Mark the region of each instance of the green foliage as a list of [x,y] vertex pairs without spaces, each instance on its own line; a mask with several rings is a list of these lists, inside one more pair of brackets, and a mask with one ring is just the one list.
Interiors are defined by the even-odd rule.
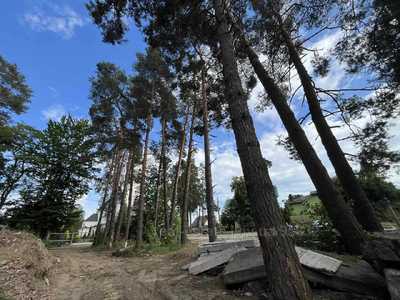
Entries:
[[171,243],[169,244],[144,244],[139,250],[135,247],[131,247],[122,251],[117,251],[113,252],[113,256],[122,257],[130,257],[158,255],[166,254],[170,253],[175,252],[181,249],[183,247],[179,244],[175,243]]
[[[188,195],[189,194],[188,212],[194,212],[198,206],[203,206],[205,199],[205,182],[204,167],[203,165],[197,166],[194,160],[192,160],[191,167],[191,172]],[[183,159],[181,168],[184,170],[181,175],[178,182],[178,198],[182,204],[183,199],[184,187],[186,175],[186,166],[187,162]]]
[[25,77],[20,73],[16,65],[8,63],[1,55],[0,57],[0,128],[7,125],[9,122],[12,114],[21,114],[27,109],[27,105],[32,94],[31,90],[25,81]]
[[377,176],[381,177],[385,177],[390,169],[398,165],[400,161],[400,152],[390,150],[388,142],[390,137],[388,133],[388,126],[386,121],[378,120],[376,122],[368,123],[362,131],[360,135],[356,140],[356,145],[360,147],[360,151],[358,155],[360,163],[360,177],[373,177]]
[[0,209],[5,205],[7,205],[7,200],[10,194],[17,191],[23,180],[24,176],[28,176],[32,171],[32,167],[30,163],[30,159],[35,150],[35,144],[37,140],[38,131],[24,124],[17,124],[16,126],[10,127],[2,127],[10,129],[10,134],[7,139],[1,140],[0,148],[3,153],[2,165],[0,168]]
[[227,201],[223,212],[221,216],[221,222],[224,227],[228,230],[233,230],[236,222],[240,225],[240,229],[243,231],[251,231],[255,230],[255,225],[253,220],[251,208],[247,193],[245,182],[243,177],[233,177],[231,184],[231,189],[234,194],[233,198]]
[[144,240],[148,242],[148,243],[152,245],[156,245],[160,244],[160,240],[157,233],[156,229],[153,223],[149,223],[151,224],[146,224],[145,229],[144,236]]
[[324,207],[321,203],[305,202],[303,214],[308,216],[311,222],[300,224],[296,226],[295,237],[295,244],[301,246],[322,251],[335,252],[339,253],[344,251],[344,247],[339,235],[333,226]]
[[106,62],[97,63],[97,70],[95,76],[90,78],[91,85],[90,98],[92,102],[89,112],[92,122],[92,126],[96,142],[97,148],[100,154],[111,156],[110,152],[116,145],[126,149],[136,147],[139,153],[140,137],[139,132],[143,125],[138,120],[136,101],[132,94],[132,79],[114,64]]
[[178,236],[176,235],[176,231],[174,229],[170,229],[162,234],[161,243],[164,245],[168,245],[177,243],[177,240]]
[[372,204],[378,207],[383,207],[387,204],[391,204],[395,207],[400,208],[400,190],[392,183],[387,181],[383,178],[375,176],[368,176],[361,179],[361,184],[368,197]]
[[172,223],[171,229],[163,234],[161,240],[163,245],[170,245],[179,244],[181,231],[180,232],[181,226],[181,221],[179,217],[175,217]]
[[77,120],[65,115],[60,121],[49,121],[46,129],[41,132],[37,132],[33,151],[28,159],[31,166],[31,172],[27,177],[19,193],[20,197],[7,212],[6,219],[9,225],[13,227],[26,228],[38,234],[43,238],[50,231],[62,231],[73,228],[78,223],[82,221],[82,211],[77,205],[77,200],[88,192],[90,188],[89,184],[96,170],[94,166],[95,158],[93,149],[94,143],[90,135],[90,127],[88,122],[84,120]]
[[[359,176],[359,181],[369,200],[375,209],[379,218],[381,222],[391,222],[395,221],[392,213],[389,208],[389,204],[394,210],[400,211],[400,190],[392,183],[386,180],[385,178],[372,173],[368,173],[361,176]],[[342,192],[346,200],[351,203],[351,199],[347,198],[349,197],[343,193],[340,183],[336,179],[335,183]]]

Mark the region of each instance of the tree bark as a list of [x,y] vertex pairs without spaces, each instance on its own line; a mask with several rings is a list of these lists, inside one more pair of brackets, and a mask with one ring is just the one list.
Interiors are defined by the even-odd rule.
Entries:
[[188,152],[186,164],[185,177],[185,183],[181,211],[181,245],[187,243],[188,221],[188,208],[189,194],[191,175],[191,166],[193,150],[193,145],[194,125],[196,110],[196,104],[194,101],[191,114],[191,121],[189,133]]
[[129,193],[128,198],[129,200],[126,219],[126,228],[124,237],[125,247],[127,246],[127,242],[129,239],[130,228],[132,216],[132,210],[134,203],[134,198],[133,200],[134,194],[133,188],[134,186],[134,170],[135,166],[134,161],[134,155],[132,155],[131,163],[129,173],[129,179],[130,183],[129,188]]
[[98,221],[96,227],[93,245],[97,245],[98,243],[99,237],[101,230],[101,221],[103,217],[104,211],[106,207],[106,204],[109,190],[109,186],[111,182],[113,172],[115,165],[116,155],[117,154],[113,153],[109,168],[109,172],[107,178],[105,187],[102,201],[100,207],[100,213]]
[[206,200],[208,220],[208,230],[209,242],[213,242],[217,239],[216,232],[215,210],[215,206],[213,196],[212,175],[210,153],[209,131],[208,114],[208,105],[207,100],[205,76],[206,76],[204,66],[201,72],[201,89],[203,109],[203,131],[204,143],[205,165],[205,172],[206,194]]
[[174,215],[175,211],[177,194],[179,179],[182,160],[184,152],[185,141],[186,137],[186,131],[188,123],[190,109],[188,104],[186,110],[184,124],[181,139],[179,146],[179,150],[178,159],[176,167],[174,180],[173,187],[171,202],[171,207],[169,220],[170,219],[172,223],[173,218],[174,220]]
[[269,279],[273,298],[278,300],[289,299],[311,299],[312,297],[309,286],[302,273],[300,264],[292,242],[281,214],[280,210],[268,172],[268,168],[261,153],[254,126],[247,104],[247,98],[243,90],[234,53],[233,39],[230,32],[222,0],[213,0],[218,27],[217,36],[220,46],[225,86],[232,126],[234,133],[248,193],[252,208],[259,238],[262,249],[267,274],[274,274]]
[[161,180],[162,162],[162,158],[161,153],[164,151],[162,150],[164,146],[162,142],[161,147],[160,156],[158,169],[156,185],[155,204],[155,221],[154,219],[155,225],[155,229],[158,233],[157,229],[158,230],[159,209],[159,205],[160,191],[159,192]]
[[312,80],[303,64],[295,46],[291,38],[287,32],[283,27],[280,15],[276,13],[277,18],[279,19],[281,32],[289,52],[290,57],[296,69],[302,84],[308,104],[313,122],[315,126],[330,160],[334,168],[339,180],[348,196],[353,199],[354,203],[353,211],[357,219],[366,231],[384,231],[376,215],[374,209],[357,179],[340,146],[324,116],[319,103],[317,94],[314,87]]
[[120,178],[121,173],[124,159],[124,154],[122,150],[119,150],[120,154],[119,153],[117,163],[118,165],[116,171],[113,177],[112,194],[111,193],[110,206],[110,217],[108,225],[107,236],[106,240],[107,242],[107,247],[112,248],[113,244],[115,227],[115,220],[117,201],[118,193]]
[[340,233],[348,250],[353,253],[359,254],[362,250],[362,245],[365,241],[365,236],[359,224],[352,213],[349,207],[341,196],[309,141],[288,104],[285,97],[277,85],[267,72],[256,54],[247,41],[242,31],[238,29],[247,54],[252,65],[260,81],[264,87],[277,111],[307,171],[317,190],[319,196],[326,209],[331,220],[334,226]]
[[120,239],[122,224],[123,224],[126,217],[127,209],[126,201],[126,197],[129,180],[130,170],[131,166],[132,156],[133,155],[131,151],[129,151],[128,160],[125,170],[125,176],[124,181],[123,190],[120,201],[120,207],[115,234],[114,237],[114,242]]
[[136,246],[136,248],[140,248],[143,242],[144,212],[144,197],[146,181],[147,161],[150,136],[150,132],[152,127],[152,122],[153,122],[152,118],[151,111],[147,114],[146,126],[145,141],[144,145],[142,165],[141,176],[140,189],[138,202],[137,223]]
[[163,199],[164,221],[164,225],[167,232],[169,231],[170,227],[170,221],[168,213],[168,209],[167,188],[167,171],[166,150],[166,135],[167,125],[166,120],[167,119],[163,118],[162,123],[162,144],[163,144],[161,156],[162,156],[162,185]]

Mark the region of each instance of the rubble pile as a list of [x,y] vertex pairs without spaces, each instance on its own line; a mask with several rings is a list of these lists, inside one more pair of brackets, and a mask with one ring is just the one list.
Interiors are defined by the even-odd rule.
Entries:
[[[329,255],[299,247],[296,250],[305,276],[314,290],[315,299],[400,299],[400,271],[399,267],[400,260],[396,249],[400,249],[397,240],[383,241],[385,242],[375,240],[366,245],[364,254],[361,258],[355,256],[350,259],[342,260]],[[194,275],[205,274],[219,275],[228,288],[252,290],[252,294],[264,295],[265,299],[268,299],[268,291],[263,290],[268,286],[268,278],[274,274],[266,274],[261,248],[256,240],[248,240],[244,241],[223,241],[201,244],[198,249],[198,259],[182,268]],[[330,294],[328,298],[325,293]],[[317,296],[323,294],[323,297]]]

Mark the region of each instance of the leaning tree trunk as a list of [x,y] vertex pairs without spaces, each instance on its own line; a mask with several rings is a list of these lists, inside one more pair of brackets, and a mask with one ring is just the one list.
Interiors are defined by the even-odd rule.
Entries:
[[150,132],[152,127],[152,116],[150,111],[147,116],[146,125],[145,141],[144,145],[142,165],[140,187],[138,203],[137,222],[136,246],[136,248],[140,248],[143,242],[144,212],[144,203],[146,178],[147,164],[148,152],[150,136]]
[[[353,199],[354,203],[353,211],[357,219],[366,231],[384,231],[376,215],[374,209],[357,179],[340,146],[324,116],[320,106],[313,82],[302,62],[298,52],[290,36],[281,25],[281,31],[291,59],[296,69],[301,81],[309,107],[311,116],[325,149],[345,192]],[[280,19],[279,13],[277,16]]]
[[190,111],[189,104],[186,109],[184,124],[182,132],[181,140],[179,146],[179,150],[178,159],[176,167],[174,180],[173,184],[173,188],[171,202],[171,207],[169,220],[170,219],[172,223],[172,221],[174,218],[176,203],[178,187],[180,172],[182,160],[184,154],[184,150],[186,135],[186,131],[189,118],[189,113]]
[[120,207],[115,234],[114,238],[114,242],[120,239],[122,225],[124,222],[127,211],[126,201],[126,197],[129,180],[129,179],[131,164],[133,154],[130,150],[128,157],[128,160],[126,168],[124,181],[123,190],[120,201]]
[[205,165],[205,172],[206,194],[206,198],[208,226],[208,230],[209,242],[213,242],[217,239],[216,232],[215,207],[213,196],[212,175],[210,153],[209,130],[208,112],[207,93],[206,95],[205,71],[204,66],[201,72],[201,87],[203,110],[203,129],[204,143]]
[[[129,187],[128,202],[128,206],[126,218],[126,223],[125,221],[126,227],[124,237],[124,247],[127,247],[127,242],[129,239],[130,228],[132,216],[132,210],[134,203],[133,196],[134,198],[134,193],[133,189],[134,185],[134,178],[135,156],[133,153],[132,157],[129,172]],[[132,151],[134,151],[133,148]]]
[[185,244],[187,242],[188,222],[188,210],[189,194],[191,175],[191,168],[193,149],[193,145],[194,125],[196,110],[196,104],[194,101],[191,116],[191,123],[189,133],[188,152],[186,164],[185,175],[185,182],[183,195],[182,199],[181,214],[181,244]]
[[217,36],[220,46],[226,95],[228,102],[232,127],[234,132],[239,156],[253,213],[262,250],[267,274],[274,274],[268,278],[273,298],[281,300],[288,299],[311,299],[312,295],[308,284],[303,275],[299,261],[292,241],[281,213],[268,172],[268,168],[262,155],[252,119],[247,104],[247,97],[243,89],[234,52],[233,40],[224,10],[223,0],[213,0],[218,25]]
[[164,225],[167,232],[169,231],[170,227],[170,221],[168,214],[167,192],[167,170],[166,149],[166,133],[167,127],[166,120],[164,117],[162,120],[162,144],[163,144],[161,156],[162,158],[162,185],[163,197],[164,219]]
[[245,37],[243,32],[236,26],[248,57],[260,81],[264,87],[277,111],[307,171],[317,190],[319,196],[326,209],[331,220],[334,226],[340,233],[348,250],[353,253],[361,253],[363,243],[365,242],[365,236],[359,224],[332,181],[327,171],[321,162],[288,104],[285,97],[278,86],[269,75],[259,60],[258,56],[251,47]]

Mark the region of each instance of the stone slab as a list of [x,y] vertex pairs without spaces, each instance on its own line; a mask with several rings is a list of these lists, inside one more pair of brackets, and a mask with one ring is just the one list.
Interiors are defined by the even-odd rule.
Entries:
[[392,269],[385,269],[384,272],[387,284],[391,299],[394,300],[400,300],[400,270]]
[[195,275],[211,270],[215,268],[228,262],[231,257],[235,254],[242,251],[247,249],[243,247],[232,247],[222,251],[211,254],[207,256],[202,256],[198,258],[195,262],[191,263],[188,269],[190,274]]
[[222,240],[224,241],[219,241],[200,244],[198,248],[200,254],[207,253],[212,253],[221,251],[234,247],[238,247],[253,248],[257,246],[257,241],[255,240]]
[[319,253],[303,248],[299,247],[294,247],[297,253],[301,264],[307,267],[317,270],[333,273],[337,272],[337,271],[342,263],[342,261],[323,254]]
[[[306,278],[312,282],[338,291],[351,292],[361,294],[382,296],[386,289],[383,277],[373,270],[371,266],[366,262],[361,260],[357,263],[350,264],[341,264],[336,273],[330,273],[303,266],[303,271]],[[223,280],[226,285],[233,285],[266,278],[268,280],[264,265],[262,253],[260,248],[252,248],[238,253],[233,256],[225,268],[223,275]],[[268,276],[274,276],[272,273]]]

